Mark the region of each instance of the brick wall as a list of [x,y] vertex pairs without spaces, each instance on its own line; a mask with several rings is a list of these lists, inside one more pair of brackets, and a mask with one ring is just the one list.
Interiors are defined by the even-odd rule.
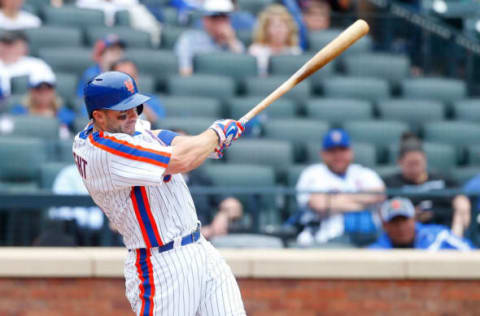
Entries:
[[[256,316],[293,315],[297,316],[316,315],[387,315],[418,316],[427,315],[458,316],[480,315],[480,281],[453,281],[431,280],[427,281],[409,280],[383,281],[355,280],[309,280],[265,279],[238,279],[248,315]],[[119,278],[96,278],[74,279],[70,278],[46,279],[18,279],[5,278],[0,280],[0,316],[77,315],[95,315],[110,316],[133,315],[124,294],[124,281]]]

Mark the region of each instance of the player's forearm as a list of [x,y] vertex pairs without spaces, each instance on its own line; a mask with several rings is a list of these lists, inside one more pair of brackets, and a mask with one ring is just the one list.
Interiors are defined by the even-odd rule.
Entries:
[[451,229],[454,234],[460,237],[462,237],[466,228],[470,225],[471,217],[471,205],[470,201],[465,195],[459,195],[454,198],[453,203],[454,215],[453,213],[452,225]]
[[170,161],[165,173],[170,174],[183,173],[191,171],[201,165],[207,158],[210,153],[213,152],[218,143],[218,135],[212,130],[210,129],[197,136],[189,136],[175,137],[172,143],[172,153]]
[[340,213],[352,211],[357,211],[363,209],[363,204],[359,203],[346,194],[316,194],[311,196],[309,203],[309,206],[316,211],[321,213],[325,212]]
[[380,193],[384,193],[384,188],[381,188],[376,190],[370,190],[373,192],[379,192],[378,194],[374,193],[375,194],[366,194],[368,193],[360,194],[353,194],[351,197],[354,201],[362,205],[364,206],[362,207],[367,207],[373,204],[375,204],[381,202],[385,199],[385,195]]

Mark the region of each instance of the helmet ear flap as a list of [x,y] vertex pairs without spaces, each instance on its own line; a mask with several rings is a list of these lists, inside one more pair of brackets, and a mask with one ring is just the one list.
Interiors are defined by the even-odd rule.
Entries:
[[145,105],[141,104],[136,107],[137,112],[138,116],[139,114],[140,116],[143,111],[144,106]]

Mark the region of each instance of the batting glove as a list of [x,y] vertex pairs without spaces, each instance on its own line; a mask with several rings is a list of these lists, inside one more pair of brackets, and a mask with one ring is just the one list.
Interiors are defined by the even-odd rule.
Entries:
[[232,142],[240,137],[244,130],[244,126],[240,122],[230,119],[224,119],[222,120],[218,120],[213,123],[210,127],[210,129],[214,130],[217,134],[219,141],[219,149],[222,150],[230,146]]

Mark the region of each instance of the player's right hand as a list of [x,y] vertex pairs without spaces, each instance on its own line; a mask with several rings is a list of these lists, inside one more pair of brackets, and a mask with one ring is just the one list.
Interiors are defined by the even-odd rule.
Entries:
[[233,141],[239,138],[242,134],[244,130],[244,126],[240,122],[230,119],[224,119],[222,120],[218,120],[213,123],[209,128],[212,129],[216,132],[219,139],[219,146],[221,149],[229,147]]

